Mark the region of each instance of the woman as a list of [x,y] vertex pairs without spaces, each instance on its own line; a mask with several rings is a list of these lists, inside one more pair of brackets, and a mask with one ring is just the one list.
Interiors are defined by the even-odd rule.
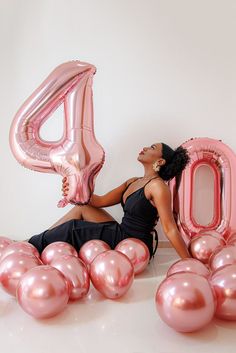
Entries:
[[[144,168],[144,177],[132,177],[116,188],[102,196],[92,195],[88,205],[74,207],[63,217],[50,228],[42,233],[32,237],[28,240],[41,252],[49,244],[56,241],[64,241],[70,243],[79,251],[80,247],[87,241],[93,239],[100,239],[105,241],[113,248],[122,240],[129,237],[133,237],[143,240],[149,249],[150,257],[154,255],[153,246],[153,237],[152,232],[159,218],[164,232],[181,258],[191,257],[183,240],[178,230],[171,208],[171,195],[169,187],[165,182],[180,174],[184,169],[190,160],[186,149],[180,145],[175,151],[169,146],[164,143],[157,143],[148,147],[144,147],[137,158]],[[120,203],[124,211],[124,215],[120,224],[108,213],[101,208],[114,205]],[[67,179],[63,178],[63,195],[67,196],[68,186]]]

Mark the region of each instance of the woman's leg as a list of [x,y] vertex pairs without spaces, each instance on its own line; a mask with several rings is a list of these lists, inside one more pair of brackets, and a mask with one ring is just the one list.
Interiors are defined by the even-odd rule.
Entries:
[[75,206],[67,213],[60,219],[48,229],[52,229],[57,226],[68,221],[73,219],[84,220],[92,222],[97,222],[95,223],[110,221],[115,221],[115,219],[106,211],[102,209],[96,208],[92,206],[88,205],[83,205],[85,206]]
[[108,213],[102,209],[94,208],[96,207],[85,205],[87,206],[77,206],[73,207],[70,211],[47,230],[39,234],[32,236],[28,241],[36,247],[40,253],[41,253],[46,246],[52,242],[61,241],[67,242],[73,245],[78,251],[82,243],[81,244],[81,239],[75,239],[74,228],[74,220],[84,220],[97,223],[111,221],[115,221],[115,219]]

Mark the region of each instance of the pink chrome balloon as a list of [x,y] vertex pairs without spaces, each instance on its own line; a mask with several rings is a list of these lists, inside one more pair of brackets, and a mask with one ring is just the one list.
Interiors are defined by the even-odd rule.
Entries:
[[216,295],[217,301],[216,313],[215,314],[218,318],[226,320],[236,320],[236,264],[232,264],[219,269],[212,274],[210,281]]
[[[17,161],[25,167],[37,171],[47,173],[56,173],[66,177],[69,184],[69,188],[67,196],[58,203],[58,207],[63,207],[69,202],[73,204],[87,204],[94,190],[94,184],[96,176],[102,167],[105,159],[105,153],[102,147],[98,142],[94,134],[92,82],[96,69],[93,65],[83,62],[77,60],[64,63],[55,68],[50,74],[22,105],[16,114],[12,123],[9,137],[11,150]],[[64,104],[64,131],[62,137],[56,141],[47,141],[41,138],[40,133],[40,129],[43,124],[62,103]]]
[[216,271],[218,269],[227,265],[235,264],[236,262],[236,247],[233,245],[228,245],[220,249],[216,250],[212,255],[210,258],[209,263],[209,265],[212,271]]
[[232,232],[227,240],[227,244],[230,245],[235,245],[236,243],[236,232],[233,232],[233,234]]
[[84,245],[80,248],[79,255],[79,256],[82,260],[88,267],[89,270],[90,265],[95,258],[97,256],[103,252],[111,249],[109,245],[105,242],[101,240],[97,239],[93,240],[90,240],[83,244]]
[[226,243],[226,242],[222,235],[218,232],[214,230],[201,230],[200,232],[196,234],[196,236],[205,235],[210,235],[220,240],[222,245],[225,245]]
[[5,249],[9,244],[13,243],[13,240],[10,239],[6,237],[0,236],[0,260],[1,262],[1,258],[2,254]]
[[134,238],[129,238],[122,240],[115,248],[116,251],[119,251],[124,254],[129,258],[132,263],[134,267],[134,274],[136,275],[141,273],[147,266],[149,262],[150,255],[149,250],[145,243],[142,241],[138,239]]
[[227,245],[231,245],[235,246],[236,244],[236,238],[233,238],[229,240],[227,244]]
[[35,257],[34,255],[23,253],[12,253],[3,259],[0,264],[0,282],[4,290],[9,294],[15,296],[16,294],[16,288],[20,280],[25,272],[34,267],[41,265],[42,263],[39,258]]
[[[192,138],[180,145],[188,150],[190,158],[190,162],[184,170],[180,177],[173,178],[170,182],[169,186],[172,194],[172,206],[173,211],[176,216],[176,222],[180,232],[186,242],[202,229],[214,229],[226,239],[229,233],[236,228],[236,202],[232,195],[236,195],[236,164],[236,156],[234,151],[220,140],[204,137],[199,138]],[[194,192],[196,188],[196,182],[195,175],[198,168],[203,165],[209,167],[212,172],[214,183],[213,214],[212,218],[206,227],[196,221],[194,202]]]
[[88,293],[90,285],[90,278],[85,264],[77,257],[69,255],[64,255],[52,260],[51,265],[61,271],[71,285],[70,300],[77,300],[82,298]]
[[178,260],[178,261],[171,265],[172,266],[168,269],[167,276],[167,277],[175,273],[182,272],[188,272],[195,273],[202,276],[206,278],[208,278],[210,274],[210,272],[206,266],[203,263],[196,259],[186,258],[184,259]]
[[131,262],[128,257],[120,252],[113,250],[109,250],[104,252],[97,256],[91,264],[90,273],[91,280],[95,288],[106,297],[111,299],[115,299],[119,298],[125,294],[133,283],[134,275],[134,268]]
[[27,242],[13,242],[6,247],[2,253],[1,260],[2,261],[3,259],[11,254],[16,253],[24,253],[33,255],[39,258],[40,258],[40,256],[38,250],[31,244]]
[[43,265],[31,269],[24,274],[19,283],[17,288],[16,295],[18,302],[24,311],[25,311],[32,316],[39,319],[49,318],[54,316],[63,310],[68,303],[69,297],[70,286],[63,274],[55,268],[47,265]]
[[56,241],[58,242],[54,242],[45,247],[42,253],[41,254],[41,259],[44,264],[51,264],[52,260],[53,260],[63,255],[71,255],[77,257],[78,257],[78,254],[76,250],[71,244],[61,241]]
[[156,303],[156,308],[162,320],[168,325],[177,331],[182,332],[193,332],[199,330],[210,322],[214,315],[216,304],[214,293],[207,279],[204,277],[194,273],[184,272],[179,272],[168,277],[158,286],[155,299]]
[[222,241],[210,235],[200,235],[202,236],[195,237],[191,240],[189,246],[189,250],[192,256],[205,264],[207,264],[211,255],[217,248],[222,248]]

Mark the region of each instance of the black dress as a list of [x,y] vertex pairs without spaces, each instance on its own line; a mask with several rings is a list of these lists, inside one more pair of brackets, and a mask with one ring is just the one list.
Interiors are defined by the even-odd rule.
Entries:
[[[131,183],[126,188],[122,193],[121,204],[124,211],[124,215],[120,224],[116,221],[98,222],[100,223],[74,219],[70,220],[51,229],[30,237],[29,242],[35,246],[38,250],[41,253],[45,247],[51,243],[58,241],[68,242],[75,247],[78,252],[80,248],[85,242],[94,239],[99,239],[105,241],[113,249],[123,239],[131,237],[137,238],[143,241],[148,247],[150,253],[150,257],[153,256],[156,250],[158,242],[158,238],[156,230],[154,229],[159,217],[156,209],[145,196],[144,191],[145,186],[153,179],[152,177],[144,186],[130,194],[126,199],[124,204],[123,195]],[[152,232],[155,232],[156,247],[153,252],[153,236]]]

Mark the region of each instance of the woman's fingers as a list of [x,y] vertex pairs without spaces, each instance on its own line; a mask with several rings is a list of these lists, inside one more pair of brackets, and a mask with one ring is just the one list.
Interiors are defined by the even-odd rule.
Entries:
[[63,196],[67,196],[67,192],[69,189],[69,183],[65,181],[67,181],[67,177],[64,177],[62,180],[63,184],[61,190],[63,194]]

